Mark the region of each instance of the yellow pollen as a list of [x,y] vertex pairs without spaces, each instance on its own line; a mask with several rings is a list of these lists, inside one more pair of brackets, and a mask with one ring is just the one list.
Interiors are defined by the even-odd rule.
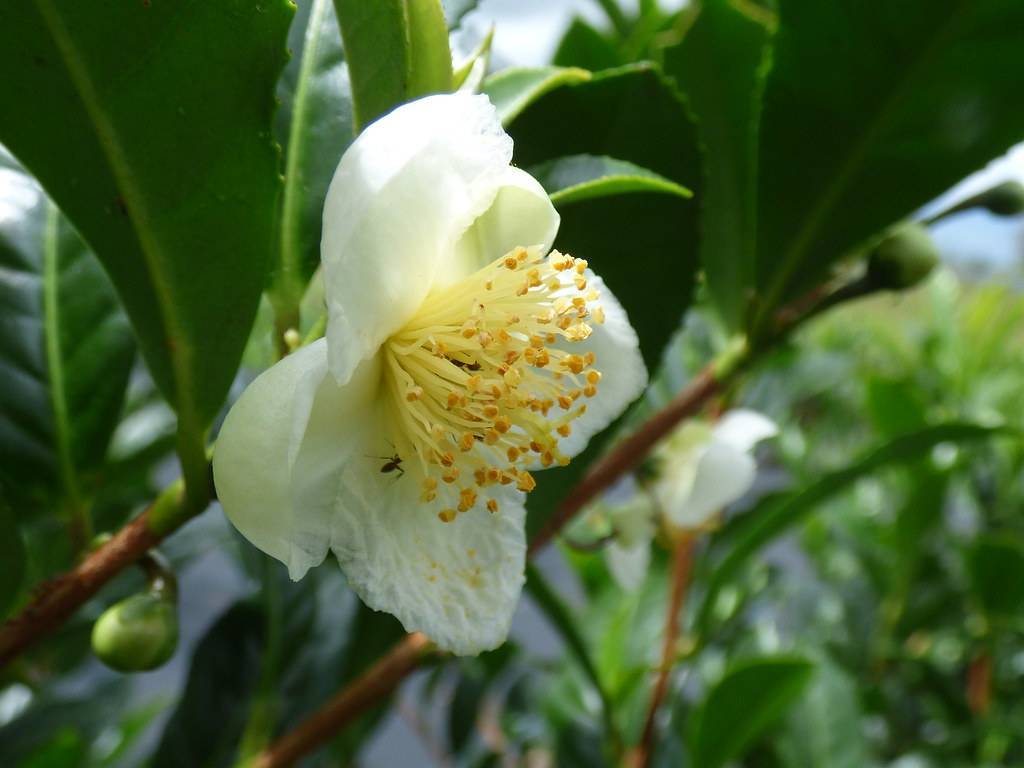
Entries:
[[[385,393],[386,436],[407,475],[420,476],[420,501],[433,504],[439,519],[451,523],[459,513],[472,513],[481,495],[484,506],[493,513],[499,508],[490,486],[513,485],[523,493],[535,489],[534,479],[523,467],[539,462],[543,466],[568,463],[558,441],[572,435],[571,423],[585,410],[577,401],[581,396],[593,397],[601,378],[592,353],[574,354],[568,349],[591,335],[590,323],[604,319],[595,291],[587,286],[586,262],[553,251],[544,255],[539,248],[516,248],[470,276],[432,291],[409,322],[384,344],[382,388]],[[473,487],[465,487],[458,478],[473,478]]]

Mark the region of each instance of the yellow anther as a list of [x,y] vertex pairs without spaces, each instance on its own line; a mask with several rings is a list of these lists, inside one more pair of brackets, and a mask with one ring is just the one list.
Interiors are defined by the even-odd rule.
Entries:
[[531,335],[529,339],[529,343],[531,348],[536,349],[542,349],[544,346],[544,341],[542,337],[538,335]]
[[582,275],[586,270],[588,266],[588,262],[584,259],[576,259],[575,264],[575,269],[578,275]]
[[445,470],[445,471],[442,475],[442,480],[446,483],[450,484],[455,482],[458,478],[460,473],[458,467],[453,466]]
[[459,442],[459,447],[461,451],[466,452],[472,449],[475,441],[472,433],[464,433]]
[[526,248],[519,246],[515,251],[515,255],[519,262],[524,262],[527,260],[529,254]]
[[494,424],[494,428],[498,433],[503,434],[507,433],[511,428],[511,420],[506,416],[501,416],[496,418]]
[[454,392],[449,392],[447,396],[447,409],[450,410],[456,406],[460,404],[460,396]]
[[518,481],[517,484],[517,488],[522,491],[527,492],[534,490],[536,486],[536,482],[530,473],[524,470],[525,471],[519,471],[517,477]]
[[499,506],[497,501],[493,499],[488,499],[486,506],[489,512],[493,514],[499,512]]
[[518,261],[513,255],[505,256],[503,263],[506,268],[510,270],[515,270],[518,266]]
[[577,289],[581,291],[585,290],[587,286],[587,282],[586,277],[578,276],[574,279],[574,283]]
[[595,370],[589,370],[586,374],[586,380],[588,383],[596,385],[601,379],[601,373]]
[[510,446],[507,450],[507,456],[510,462],[516,462],[520,455],[520,452],[518,448],[514,446]]
[[406,400],[409,402],[414,402],[418,400],[423,396],[424,392],[423,387],[415,386],[407,391],[406,396]]
[[571,433],[571,428],[570,424],[566,423],[558,426],[556,430],[561,437],[569,437]]
[[499,414],[499,410],[496,406],[492,405],[488,405],[483,408],[483,413],[485,417],[492,419]]
[[484,434],[484,442],[488,445],[494,445],[500,440],[500,436],[499,432],[493,429],[488,429]]
[[595,396],[597,392],[597,390],[595,386],[591,384],[587,384],[583,389],[583,392],[586,397],[591,398]]
[[439,519],[443,522],[448,523],[453,522],[457,514],[455,510],[450,508],[446,508],[441,510],[437,515]]
[[594,322],[598,324],[604,324],[606,319],[604,309],[601,305],[593,308],[591,315]]
[[485,289],[489,291],[493,289],[493,280],[489,280],[485,282]]
[[454,454],[447,452],[440,455],[439,458],[440,463],[445,467],[453,467],[455,460]]
[[572,406],[572,398],[566,395],[562,394],[558,396],[558,404],[562,409],[567,410]]

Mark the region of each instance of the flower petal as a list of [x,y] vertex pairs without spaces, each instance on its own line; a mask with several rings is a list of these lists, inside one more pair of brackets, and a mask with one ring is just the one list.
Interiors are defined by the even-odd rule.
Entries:
[[456,244],[473,221],[490,207],[504,182],[511,158],[512,142],[502,129],[494,108],[484,95],[450,94],[427,97],[402,106],[369,125],[343,156],[329,188],[325,204],[321,248],[329,318],[328,330],[330,370],[340,384],[347,381],[360,361],[368,357],[417,310],[441,270],[447,270]]
[[219,433],[212,463],[219,501],[231,522],[254,545],[287,565],[292,578],[297,579],[323,560],[328,550],[332,504],[339,474],[338,469],[358,443],[358,425],[370,394],[369,383],[376,380],[370,363],[346,387],[339,387],[327,373],[327,344],[322,340],[295,352],[254,379],[231,409]]
[[604,550],[605,563],[617,584],[623,589],[629,592],[636,592],[643,583],[649,567],[651,544],[648,540],[628,547],[613,540]]
[[499,511],[491,514],[479,504],[447,524],[438,519],[436,511],[419,501],[418,469],[412,467],[402,476],[366,471],[355,462],[345,472],[334,518],[331,547],[351,586],[369,607],[394,614],[408,631],[422,631],[440,647],[460,655],[470,655],[495,648],[505,641],[522,586],[526,551],[523,494],[507,488],[496,488]]
[[560,217],[546,192],[537,180],[521,169],[510,167],[505,170],[498,193],[492,204],[465,232],[457,244],[450,279],[454,279],[477,270],[517,247],[539,246],[543,253],[550,251],[560,223]]
[[605,323],[593,325],[593,332],[586,341],[559,344],[561,347],[578,354],[593,352],[595,357],[594,368],[602,374],[595,397],[582,400],[587,406],[586,412],[572,422],[572,434],[560,442],[560,449],[570,458],[581,452],[591,437],[608,426],[635,400],[643,393],[648,381],[648,374],[640,352],[637,334],[630,324],[624,308],[596,274],[587,269],[586,275],[589,285],[600,293],[599,301],[605,312]]
[[778,427],[772,420],[755,411],[746,409],[735,409],[729,411],[718,421],[713,430],[713,439],[717,442],[727,444],[739,451],[749,452],[760,441],[776,436],[778,432]]
[[[748,454],[725,444],[712,441],[706,446],[697,462],[690,492],[684,496],[673,494],[659,494],[667,517],[676,527],[693,528],[704,525],[714,514],[746,493],[752,485],[756,474],[756,464]],[[669,465],[665,471],[672,471]]]

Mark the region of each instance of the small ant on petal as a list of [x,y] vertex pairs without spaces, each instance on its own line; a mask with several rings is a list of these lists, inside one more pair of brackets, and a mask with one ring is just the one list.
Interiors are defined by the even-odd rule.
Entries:
[[386,474],[398,471],[398,477],[403,476],[405,471],[401,466],[403,459],[397,452],[392,444],[393,455],[389,456],[367,456],[367,458],[372,458],[381,460],[385,462],[380,468],[380,472]]

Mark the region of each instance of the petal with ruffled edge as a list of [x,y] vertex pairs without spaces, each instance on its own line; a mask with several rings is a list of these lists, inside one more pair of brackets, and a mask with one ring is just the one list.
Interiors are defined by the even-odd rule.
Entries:
[[[357,460],[345,469],[333,521],[331,547],[350,584],[368,606],[395,615],[408,631],[421,631],[442,648],[464,656],[496,648],[506,639],[522,586],[526,551],[524,495],[508,486],[489,489],[489,494],[499,502],[499,511],[491,514],[480,503],[446,523],[438,519],[435,509],[419,501],[419,469],[411,466],[404,474],[369,472]],[[367,452],[377,447],[368,442]]]
[[665,512],[670,521],[678,527],[691,528],[702,526],[716,513],[745,494],[752,486],[756,473],[756,463],[746,452],[737,450],[730,445],[712,441],[701,452],[695,466],[691,487],[685,497],[675,496],[662,497]]
[[575,456],[585,448],[591,437],[607,427],[635,400],[643,393],[648,381],[648,375],[640,350],[637,334],[630,324],[625,310],[600,278],[589,269],[585,272],[589,285],[600,293],[599,303],[605,312],[605,323],[592,325],[593,331],[588,339],[575,343],[559,342],[559,347],[578,354],[593,352],[595,359],[594,368],[601,373],[596,396],[578,401],[587,404],[585,413],[572,422],[572,433],[559,444],[561,451],[570,457]]
[[321,249],[328,315],[329,367],[339,384],[346,382],[360,361],[367,358],[414,314],[440,274],[448,275],[455,246],[469,226],[491,206],[507,177],[513,147],[486,95],[447,94],[427,97],[401,106],[368,126],[345,153],[330,184],[324,209]]
[[718,421],[713,430],[713,438],[715,442],[727,444],[739,451],[749,452],[760,441],[776,436],[778,432],[778,427],[771,419],[755,411],[746,409],[735,409],[729,411]]
[[341,467],[362,442],[367,404],[372,400],[377,364],[367,362],[344,388],[327,375],[327,342],[320,340],[291,354],[256,378],[232,407],[219,433],[213,459],[214,478],[220,503],[231,522],[253,545],[286,564],[293,579],[298,579],[311,567],[322,562],[329,548],[332,509]]

